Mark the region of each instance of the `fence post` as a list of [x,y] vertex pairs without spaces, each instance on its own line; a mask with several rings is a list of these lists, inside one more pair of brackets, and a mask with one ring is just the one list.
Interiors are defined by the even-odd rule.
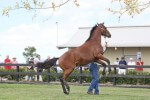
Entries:
[[[116,75],[113,80],[113,84],[115,87],[116,83]],[[114,75],[118,74],[117,73],[116,67],[114,67]]]
[[39,81],[39,72],[37,70],[37,81]]
[[79,83],[82,84],[82,78],[81,74],[83,73],[82,68],[81,66],[80,69],[80,74]]
[[[19,82],[19,74],[16,74],[16,81]],[[19,72],[19,66],[17,66],[16,71],[17,72]]]
[[48,75],[47,76],[48,80],[47,81],[49,84],[50,80],[50,68],[48,68],[47,71]]
[[37,81],[39,81],[39,80],[41,76],[40,76],[43,70],[38,67],[37,68]]

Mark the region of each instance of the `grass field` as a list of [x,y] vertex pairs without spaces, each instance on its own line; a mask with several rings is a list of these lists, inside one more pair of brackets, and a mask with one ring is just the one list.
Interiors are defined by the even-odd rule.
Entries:
[[150,100],[150,89],[131,88],[125,88],[107,87],[102,87],[100,88],[101,94],[99,95],[90,95],[86,94],[86,93],[88,86],[75,86],[71,85],[71,93],[68,95],[63,94],[62,90],[60,85],[50,85],[52,84],[47,85],[43,85],[37,84],[38,85],[28,84],[0,84],[0,100]]

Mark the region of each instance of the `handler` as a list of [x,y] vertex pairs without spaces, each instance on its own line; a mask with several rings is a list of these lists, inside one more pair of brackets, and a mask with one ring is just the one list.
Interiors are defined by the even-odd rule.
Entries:
[[92,80],[88,89],[87,93],[89,94],[93,94],[93,89],[95,89],[94,93],[95,95],[99,95],[98,82],[99,84],[99,76],[98,71],[99,73],[99,68],[95,62],[90,63],[92,64],[88,64],[88,67],[90,72],[92,76]]

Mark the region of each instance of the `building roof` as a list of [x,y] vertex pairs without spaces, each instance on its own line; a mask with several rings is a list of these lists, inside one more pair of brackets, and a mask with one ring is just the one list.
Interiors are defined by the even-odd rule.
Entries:
[[[121,26],[111,27],[107,27],[109,31],[110,32],[112,37],[105,40],[103,36],[102,38],[102,43],[103,47],[105,45],[105,41],[107,41],[107,46],[110,47],[150,47],[150,25],[148,26]],[[68,48],[77,47],[81,45],[86,41],[90,34],[91,27],[80,27],[76,33],[74,35],[66,44],[60,45],[57,47],[61,49],[62,48]]]

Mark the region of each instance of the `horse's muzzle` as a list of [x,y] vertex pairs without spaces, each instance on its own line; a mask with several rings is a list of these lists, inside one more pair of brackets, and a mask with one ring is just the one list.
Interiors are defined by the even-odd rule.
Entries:
[[111,38],[111,35],[109,35],[108,38]]

